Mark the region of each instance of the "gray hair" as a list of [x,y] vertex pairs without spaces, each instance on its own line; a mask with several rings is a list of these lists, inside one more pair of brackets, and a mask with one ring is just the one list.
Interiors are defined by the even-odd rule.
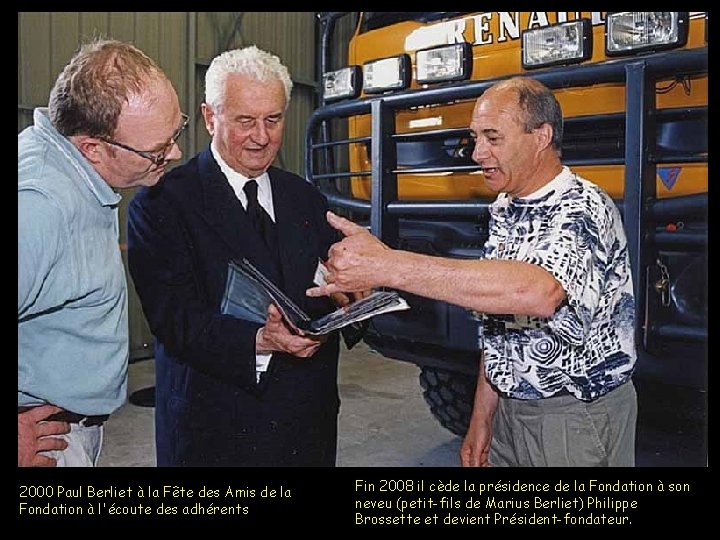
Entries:
[[284,87],[287,107],[290,101],[293,84],[287,69],[280,61],[278,57],[260,49],[253,45],[248,47],[227,51],[215,57],[212,61],[205,75],[205,102],[217,111],[223,103],[225,84],[228,75],[235,73],[246,75],[259,81],[266,82],[274,79],[280,81]]
[[526,77],[518,76],[498,83],[491,88],[495,90],[506,89],[514,89],[518,96],[518,103],[524,114],[522,119],[524,129],[528,133],[546,123],[550,124],[553,130],[552,146],[560,155],[563,135],[563,119],[561,107],[553,92],[538,80]]

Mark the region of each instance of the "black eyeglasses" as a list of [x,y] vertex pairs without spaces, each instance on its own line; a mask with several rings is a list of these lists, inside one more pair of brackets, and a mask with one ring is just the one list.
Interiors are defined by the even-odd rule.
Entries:
[[124,149],[132,152],[146,159],[150,160],[155,167],[160,167],[167,161],[166,156],[170,151],[189,124],[189,116],[181,112],[182,119],[182,123],[165,146],[157,152],[151,152],[138,150],[124,144],[111,140],[112,139],[100,138],[100,139],[107,143]]

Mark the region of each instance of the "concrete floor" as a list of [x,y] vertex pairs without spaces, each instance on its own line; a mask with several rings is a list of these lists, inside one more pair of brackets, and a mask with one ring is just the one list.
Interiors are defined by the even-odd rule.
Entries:
[[[342,349],[339,378],[341,402],[339,422],[338,467],[458,467],[461,439],[440,426],[431,414],[422,396],[422,390],[418,379],[419,368],[414,365],[385,358],[361,343],[349,351]],[[106,422],[104,446],[99,467],[154,467],[155,463],[153,408],[142,407],[127,403]],[[146,360],[129,365],[129,393],[154,385],[154,361]]]
[[[343,349],[341,353],[339,382],[341,401],[337,466],[342,467],[459,467],[460,438],[441,427],[431,414],[423,398],[418,378],[419,368],[412,364],[388,359],[372,351],[361,342],[350,351]],[[640,467],[707,467],[707,413],[704,395],[671,387],[655,387],[635,381],[639,399],[636,465]],[[100,467],[155,467],[153,408],[126,403],[106,424],[104,449],[99,463]],[[129,365],[129,394],[154,385],[154,361],[144,360]]]

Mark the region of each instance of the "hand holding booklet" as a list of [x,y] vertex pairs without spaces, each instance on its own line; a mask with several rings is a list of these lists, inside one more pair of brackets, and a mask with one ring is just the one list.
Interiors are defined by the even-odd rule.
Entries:
[[268,307],[272,303],[276,305],[289,325],[307,335],[323,335],[380,314],[409,309],[408,303],[395,292],[389,291],[377,291],[362,299],[351,303],[315,320],[313,320],[275,285],[246,259],[238,261],[230,261],[225,292],[221,308],[222,313],[260,324],[266,323]]

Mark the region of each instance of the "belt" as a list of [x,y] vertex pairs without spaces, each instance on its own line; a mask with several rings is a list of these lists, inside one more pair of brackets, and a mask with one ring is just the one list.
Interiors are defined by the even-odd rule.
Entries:
[[[101,426],[109,417],[109,415],[84,415],[68,411],[61,411],[47,417],[44,421],[60,421],[75,424],[81,424],[87,427],[94,426]],[[31,409],[33,407],[18,407],[18,413],[21,413]]]

